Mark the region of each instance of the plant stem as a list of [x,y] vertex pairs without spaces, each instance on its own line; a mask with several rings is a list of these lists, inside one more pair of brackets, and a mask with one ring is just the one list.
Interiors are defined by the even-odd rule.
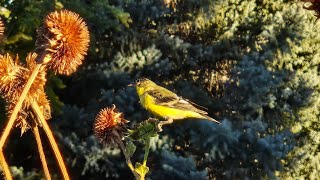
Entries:
[[1,156],[2,156],[0,160],[4,170],[6,177],[11,177],[10,171],[5,170],[8,169],[9,169],[7,164],[5,161],[5,158],[3,154],[3,147],[10,133],[12,127],[17,117],[18,113],[19,112],[32,84],[38,73],[40,68],[41,68],[42,64],[37,64],[27,82],[11,114],[9,120],[1,137],[0,142],[0,146]]
[[64,161],[60,152],[57,144],[54,137],[52,132],[44,117],[42,112],[39,107],[39,106],[35,101],[31,101],[32,108],[33,108],[42,125],[43,128],[48,138],[55,155],[59,166],[63,176],[65,180],[69,180],[70,179],[65,165]]
[[51,180],[51,178],[50,173],[48,168],[47,163],[43,149],[43,148],[40,135],[39,130],[37,125],[34,125],[33,129],[35,137],[37,144],[38,149],[40,157],[44,171],[45,176],[47,180]]
[[146,143],[145,146],[145,152],[143,161],[143,165],[146,166],[148,155],[149,155],[150,143],[151,138],[149,137],[148,137],[145,142]]
[[5,177],[6,180],[12,180],[12,178],[9,168],[8,164],[7,164],[5,159],[4,156],[2,149],[1,148],[0,154],[0,158],[1,166],[2,166]]
[[144,180],[144,176],[143,178],[136,172],[134,167],[128,154],[122,141],[120,137],[119,137],[117,132],[114,132],[118,135],[116,135],[117,139],[117,142],[121,149],[124,155],[128,166],[134,175],[136,179],[137,180]]
[[23,101],[24,101],[29,90],[33,82],[36,77],[41,66],[41,64],[37,64],[37,65],[29,78],[14,108],[8,122],[4,131],[1,137],[0,142],[0,149],[2,149],[7,138],[13,125],[15,120],[16,120],[17,115],[20,110],[22,106]]

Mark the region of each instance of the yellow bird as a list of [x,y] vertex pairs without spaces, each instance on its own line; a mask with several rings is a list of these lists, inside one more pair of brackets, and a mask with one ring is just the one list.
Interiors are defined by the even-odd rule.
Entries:
[[207,117],[207,112],[197,108],[198,107],[202,107],[190,101],[179,96],[173,92],[165,88],[158,85],[152,81],[146,78],[141,78],[134,81],[136,82],[128,86],[136,86],[137,93],[139,97],[141,105],[150,112],[155,115],[163,118],[167,120],[159,123],[159,127],[161,130],[161,126],[165,124],[171,124],[175,120],[190,118],[206,119],[214,122],[220,124],[220,122],[208,116]]

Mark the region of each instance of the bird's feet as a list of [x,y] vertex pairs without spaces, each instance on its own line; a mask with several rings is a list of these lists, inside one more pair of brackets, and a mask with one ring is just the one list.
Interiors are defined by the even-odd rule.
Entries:
[[165,125],[173,123],[173,119],[171,118],[166,118],[166,120],[164,121],[160,121],[157,126],[159,132],[162,132],[162,126]]

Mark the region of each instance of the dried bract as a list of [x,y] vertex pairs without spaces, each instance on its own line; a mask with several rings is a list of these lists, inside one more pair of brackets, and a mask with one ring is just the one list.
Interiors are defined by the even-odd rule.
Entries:
[[22,90],[25,84],[25,80],[24,75],[26,73],[26,69],[21,66],[18,62],[18,58],[17,57],[15,61],[9,54],[4,55],[4,56],[0,55],[0,92],[3,97],[8,101],[12,101],[20,96]]
[[[29,91],[30,97],[35,98],[37,98],[38,95],[44,91],[44,87],[47,79],[46,78],[46,71],[45,66],[42,66],[37,75],[31,86]],[[26,58],[27,67],[26,68],[28,72],[26,76],[27,80],[26,78],[26,82],[36,67],[36,62],[37,54],[35,53],[29,53],[27,57]]]

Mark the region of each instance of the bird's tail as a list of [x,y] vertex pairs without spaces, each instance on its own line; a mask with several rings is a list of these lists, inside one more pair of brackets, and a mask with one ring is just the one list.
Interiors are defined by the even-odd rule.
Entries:
[[215,119],[212,118],[204,114],[201,114],[203,117],[204,118],[208,120],[212,121],[218,124],[222,124],[220,122]]

